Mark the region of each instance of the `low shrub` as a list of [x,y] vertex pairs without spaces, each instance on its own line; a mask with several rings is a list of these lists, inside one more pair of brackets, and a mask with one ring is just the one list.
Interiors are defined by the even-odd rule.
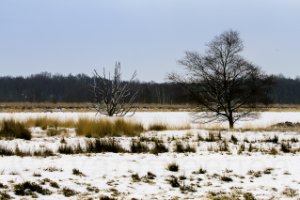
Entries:
[[17,138],[21,139],[30,140],[31,138],[31,133],[30,131],[23,123],[14,121],[15,120],[5,120],[1,122],[0,137],[11,138]]

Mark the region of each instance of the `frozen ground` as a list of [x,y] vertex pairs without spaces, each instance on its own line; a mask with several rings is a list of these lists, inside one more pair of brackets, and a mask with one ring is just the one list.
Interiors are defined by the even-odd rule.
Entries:
[[[31,141],[19,140],[0,140],[0,145],[14,149],[17,145],[20,150],[31,151],[47,149],[51,149],[55,155],[46,157],[36,157],[4,156],[0,157],[0,196],[7,193],[11,198],[22,199],[30,199],[34,197],[41,199],[98,199],[105,196],[118,199],[211,199],[226,195],[231,199],[250,199],[251,195],[257,199],[299,199],[300,187],[300,134],[295,132],[227,132],[209,131],[200,129],[163,131],[159,132],[153,131],[144,133],[141,138],[120,137],[115,140],[129,151],[132,140],[139,140],[144,144],[151,147],[153,140],[160,140],[168,148],[169,152],[156,154],[148,153],[87,153],[68,155],[58,153],[58,149],[62,142],[61,136],[47,137],[40,128],[32,128],[35,136]],[[175,125],[191,123],[189,113],[149,113],[137,113],[132,119],[141,121],[145,126],[153,122],[161,122]],[[265,126],[274,123],[288,121],[296,122],[300,120],[300,113],[262,113],[260,119],[249,122],[241,122],[239,126]],[[1,113],[0,118],[7,118],[24,119],[31,117],[43,116],[58,117],[63,120],[85,116],[94,117],[94,113],[21,113],[9,114]],[[44,189],[48,189],[52,194],[45,195],[38,192],[25,196],[15,195],[16,186],[27,181],[38,184]],[[85,141],[91,139],[75,136],[71,128],[70,133],[64,140],[69,146],[80,144],[84,147]],[[194,148],[195,152],[177,153],[176,148],[177,143]],[[178,171],[171,171],[167,168],[170,163],[176,163],[179,167]],[[288,144],[291,152],[285,152],[282,148],[282,144]],[[74,169],[78,169],[80,173],[74,173]],[[215,139],[209,139],[213,135]]]

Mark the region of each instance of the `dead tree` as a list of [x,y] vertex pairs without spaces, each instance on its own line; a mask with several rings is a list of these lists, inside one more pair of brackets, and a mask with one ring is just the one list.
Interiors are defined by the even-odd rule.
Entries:
[[137,91],[133,92],[130,88],[130,84],[135,80],[137,74],[134,72],[129,81],[121,81],[121,66],[119,62],[117,62],[114,69],[114,73],[111,77],[110,73],[108,73],[108,77],[103,69],[103,76],[99,75],[95,69],[93,75],[93,87],[95,108],[98,113],[104,114],[108,116],[124,116],[133,109],[133,103],[137,95]]
[[188,90],[192,98],[199,104],[200,111],[204,111],[206,118],[210,121],[217,120],[221,121],[226,120],[229,122],[229,127],[233,128],[235,122],[243,118],[251,116],[252,111],[260,103],[268,103],[270,100],[270,87],[272,83],[271,79],[261,72],[259,68],[246,60],[239,54],[243,49],[243,44],[238,32],[234,31],[227,31],[216,37],[207,45],[208,49],[204,55],[194,52],[186,52],[184,59],[178,62],[186,68],[187,75],[179,75],[174,73],[169,75],[169,79],[181,85]]

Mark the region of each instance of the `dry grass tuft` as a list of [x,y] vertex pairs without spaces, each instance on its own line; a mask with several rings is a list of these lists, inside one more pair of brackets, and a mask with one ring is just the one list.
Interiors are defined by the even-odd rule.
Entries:
[[105,137],[126,136],[139,136],[144,130],[143,126],[139,123],[137,123],[130,121],[125,120],[120,118],[120,119],[113,120],[105,119],[90,119],[82,118],[80,119],[79,119],[76,125],[76,131],[77,135],[79,135],[89,137]]
[[21,139],[30,140],[31,138],[31,134],[30,130],[28,130],[23,123],[14,121],[15,120],[5,120],[1,122],[0,137],[11,138],[17,138]]
[[53,128],[57,129],[58,127],[69,128],[74,128],[76,124],[77,123],[73,120],[63,120],[51,118],[45,117],[39,117],[37,118],[31,118],[27,119],[24,123],[25,123],[27,127],[40,127],[44,130],[46,130],[48,128]]

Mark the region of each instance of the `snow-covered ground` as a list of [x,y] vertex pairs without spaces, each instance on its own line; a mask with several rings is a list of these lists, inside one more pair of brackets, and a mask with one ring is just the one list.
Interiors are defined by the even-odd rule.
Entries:
[[[29,181],[51,191],[50,195],[43,195],[38,192],[25,197],[27,200],[36,196],[40,199],[99,199],[102,195],[122,199],[212,199],[223,194],[233,198],[241,199],[246,196],[251,194],[257,199],[299,199],[300,187],[300,134],[296,132],[249,132],[211,131],[200,129],[183,130],[153,131],[145,132],[141,138],[120,137],[115,140],[129,151],[132,140],[139,140],[150,148],[153,140],[160,140],[168,148],[169,152],[156,154],[146,153],[88,153],[68,155],[58,153],[58,147],[63,144],[61,136],[47,137],[40,128],[33,128],[34,138],[28,141],[18,139],[12,140],[0,140],[0,146],[14,149],[17,145],[20,150],[29,151],[48,149],[52,150],[55,155],[46,157],[16,156],[0,156],[0,196],[6,193],[12,198],[21,199],[25,196],[15,195],[16,185]],[[164,123],[175,126],[191,124],[191,114],[178,112],[154,113],[142,112],[144,113],[136,113],[132,119],[141,122],[145,126],[155,122]],[[300,113],[261,113],[261,118],[251,121],[238,123],[238,126],[252,126],[259,127],[287,121],[300,122]],[[64,120],[85,117],[95,117],[95,113],[0,113],[0,119],[9,118],[24,120],[28,118],[46,116]],[[75,137],[74,130],[70,129],[70,135],[64,138],[66,145],[75,146],[80,143],[84,147],[85,141],[94,139]],[[190,145],[196,152],[177,153],[175,146],[179,142],[185,146]],[[172,163],[176,163],[179,167],[178,171],[170,171],[167,166]],[[281,144],[287,144],[292,152],[284,152]],[[74,196],[67,197],[68,189],[73,190]],[[223,142],[227,143],[227,148],[221,149]],[[214,135],[214,140],[209,142],[210,135]],[[74,169],[78,169],[80,173],[74,173]]]

